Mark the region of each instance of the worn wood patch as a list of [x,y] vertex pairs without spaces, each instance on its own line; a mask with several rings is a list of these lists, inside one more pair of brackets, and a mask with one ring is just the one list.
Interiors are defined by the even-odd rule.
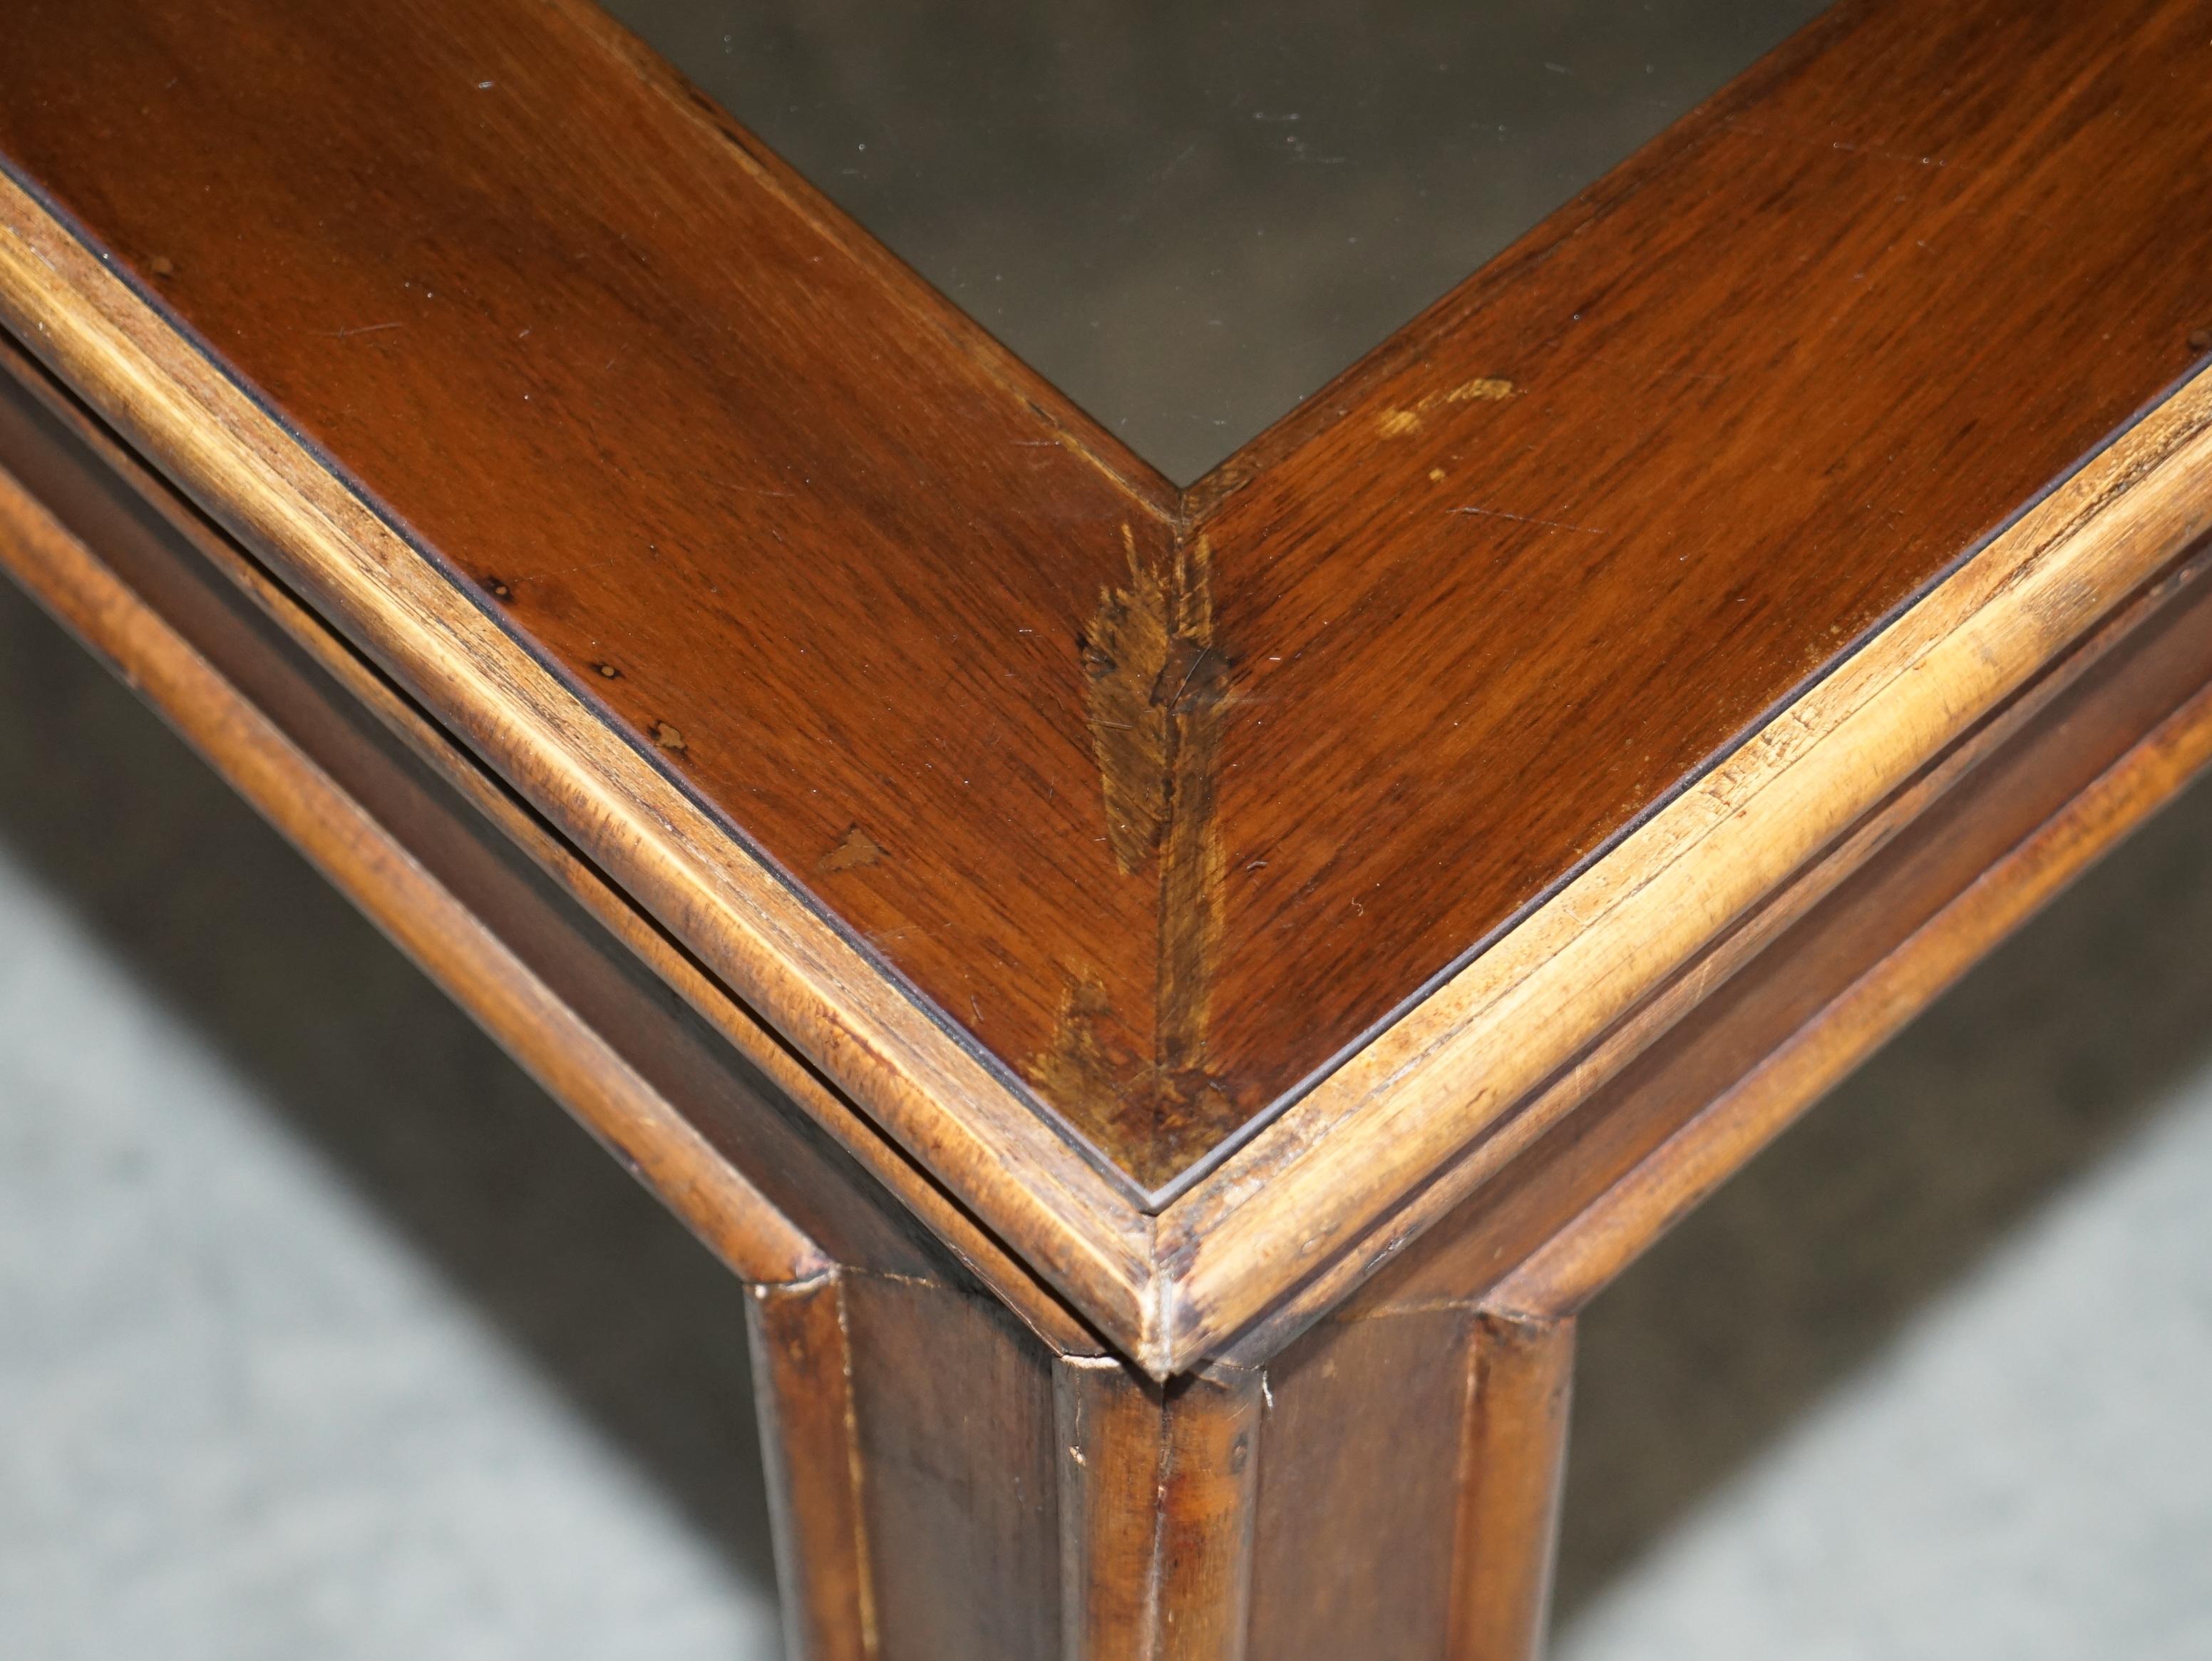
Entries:
[[1147,566],[1131,541],[1127,585],[1106,588],[1079,644],[1108,836],[1120,871],[1157,885],[1157,952],[1150,1055],[1115,1048],[1104,1034],[1107,995],[1096,979],[1079,979],[1066,989],[1052,1045],[1033,1061],[1029,1075],[1048,1096],[1116,1124],[1134,1175],[1151,1182],[1164,1181],[1233,1124],[1234,1107],[1209,1071],[1206,1036],[1222,929],[1224,855],[1218,817],[1218,774],[1224,710],[1230,697],[1230,662],[1214,630],[1211,545],[1202,533],[1179,539],[1164,566]]

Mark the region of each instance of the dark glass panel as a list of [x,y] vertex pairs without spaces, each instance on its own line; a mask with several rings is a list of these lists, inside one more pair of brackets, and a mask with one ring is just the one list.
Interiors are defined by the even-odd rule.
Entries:
[[852,0],[607,0],[613,11],[985,326],[1172,478],[1186,483],[1231,451],[1823,9],[1825,0],[1133,0],[1078,5],[951,0],[873,6]]

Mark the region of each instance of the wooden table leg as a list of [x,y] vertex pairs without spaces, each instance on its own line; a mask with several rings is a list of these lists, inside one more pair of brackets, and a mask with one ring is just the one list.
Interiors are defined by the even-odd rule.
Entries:
[[[990,1242],[970,1232],[957,1258],[928,1239],[889,1196],[642,975],[629,954],[658,949],[649,931],[607,935],[600,880],[453,754],[438,733],[150,478],[131,484],[161,515],[150,520],[94,465],[94,429],[66,429],[21,399],[0,405],[0,456],[40,483],[36,499],[0,473],[0,562],[101,652],[347,893],[672,1204],[754,1291],[750,1312],[791,1652],[817,1661],[1066,1661],[1497,1658],[1525,1654],[1540,1624],[1567,1328],[1510,1321],[1462,1299],[1362,1292],[1297,1338],[1159,1386],[1083,1342],[1085,1328],[1044,1293],[1001,1302],[1018,1275],[1001,1263],[993,1297],[969,1273]],[[663,969],[711,1007],[713,993],[663,959]],[[280,727],[240,690],[249,686],[286,714]],[[531,852],[549,884],[524,867],[507,838]]]
[[786,1648],[795,1661],[865,1661],[877,1653],[876,1629],[860,1509],[859,1472],[842,1277],[832,1275],[795,1285],[753,1287],[749,1322],[757,1399],[775,1548]]
[[1571,1323],[1530,1323],[1462,1305],[1343,1315],[1320,1324],[1262,1366],[1213,1368],[1160,1387],[1109,1357],[1057,1354],[986,1298],[945,1286],[846,1272],[811,1285],[758,1292],[753,1327],[792,1648],[811,1661],[1526,1661],[1541,1643],[1571,1354]]
[[1455,1634],[1450,1653],[1456,1661],[1516,1661],[1541,1653],[1546,1638],[1572,1379],[1574,1323],[1570,1319],[1536,1321],[1486,1311],[1477,1319],[1475,1384],[1466,1445]]

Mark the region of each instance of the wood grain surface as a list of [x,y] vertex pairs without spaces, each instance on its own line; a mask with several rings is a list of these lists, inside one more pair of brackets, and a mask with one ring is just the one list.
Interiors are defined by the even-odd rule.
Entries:
[[1729,938],[1811,872],[1846,870],[1871,849],[1852,834],[1960,741],[2062,664],[2071,652],[2185,563],[2212,526],[2212,372],[2198,375],[1632,833],[1163,1212],[1158,1244],[1177,1305],[1162,1323],[1174,1352],[1257,1320],[1290,1285],[1389,1255],[1586,1104],[1607,1080],[1746,965]]
[[790,1647],[818,1657],[1527,1659],[1540,1651],[1576,1311],[1640,1250],[2027,911],[2212,757],[2212,8],[2205,0],[1847,2],[1190,493],[1173,493],[580,0],[19,0],[0,16],[0,560],[121,670],[748,1281]]
[[1214,553],[1216,630],[1238,668],[1221,747],[1219,810],[1228,888],[1209,1055],[1243,1114],[1347,1045],[1662,802],[2203,357],[2189,337],[2212,319],[2212,11],[2200,0],[1971,0],[1936,8],[1877,0],[1844,6],[1577,202],[1200,489]]
[[[385,820],[435,818],[416,783],[361,735],[283,683],[290,666],[244,642],[252,693],[243,691],[0,465],[0,565],[170,720],[176,729],[554,1095],[660,1193],[735,1274],[763,1284],[806,1279],[830,1267],[820,1247],[743,1173],[716,1132],[747,1117],[747,1081],[725,1074],[718,1087],[688,1072],[680,1039],[649,1001],[612,995],[621,1017],[612,1042],[577,1010],[573,970],[567,988],[501,928],[527,904],[495,851],[468,843],[410,849]],[[125,557],[164,569],[146,528],[116,513],[112,499],[95,494],[76,503]],[[19,465],[29,445],[21,408],[0,404],[0,458]],[[220,598],[194,592],[196,573],[185,567],[170,595],[204,621],[220,614]],[[282,700],[301,732],[287,732],[255,698],[289,692]],[[40,484],[50,495],[70,482],[41,467]],[[643,1062],[623,1046],[641,1043],[649,1051]],[[592,988],[604,1005],[613,988]]]
[[[725,989],[400,692],[277,586],[245,552],[131,456],[61,389],[11,348],[0,347],[0,465],[117,581],[339,786],[513,954],[588,1028],[580,1058],[554,1064],[544,1052],[580,1030],[566,1017],[522,1033],[469,995],[484,976],[441,981],[506,1043],[527,1040],[532,1071],[591,1079],[595,1051],[616,1050],[664,1094],[664,1116],[620,1149],[633,1171],[714,1244],[724,1229],[719,1183],[766,1183],[773,1201],[842,1260],[914,1275],[937,1275],[944,1250],[1057,1348],[1091,1354],[1099,1342],[1069,1310]],[[442,922],[404,922],[413,888],[356,896],[403,939],[435,939]],[[150,697],[156,678],[143,666],[118,661]],[[562,1093],[572,1110],[589,1120],[592,1103]],[[174,723],[189,728],[191,712],[164,709]]]
[[1152,1191],[1182,1177],[1618,837],[1955,562],[2188,367],[2212,313],[2212,9],[2197,0],[1845,6],[1602,183],[1182,502],[595,14],[577,4],[276,6],[269,0],[30,0],[0,19],[0,149],[10,165],[449,572],[455,583],[1000,1069],[1000,1078]]
[[[351,633],[368,657],[475,755],[495,758],[505,781],[727,987],[758,1021],[865,1110],[873,1137],[884,1136],[983,1215],[1036,1271],[1141,1348],[1146,1341],[1149,1226],[1108,1177],[1042,1121],[967,1048],[928,1019],[838,931],[461,592],[435,561],[404,538],[11,182],[0,178],[0,309],[46,366],[299,595]],[[747,1027],[742,1020],[724,1029],[744,1049]]]
[[1416,1307],[1354,1304],[1266,1363],[1210,1368],[1162,1386],[1114,1358],[1052,1355],[984,1298],[907,1279],[841,1269],[811,1283],[759,1292],[753,1327],[775,1506],[786,1530],[782,1567],[793,1656],[895,1661],[1533,1661],[1540,1650],[1572,1348],[1573,1323],[1491,1311],[1446,1294]]
[[621,732],[1017,1074],[1048,1050],[1068,988],[1101,987],[1090,1020],[1114,1053],[1150,1053],[1155,885],[1111,856],[1076,643],[1103,591],[1164,547],[1167,488],[583,3],[238,0],[32,0],[0,14],[0,151],[216,355]]
[[1942,794],[1911,782],[2172,567],[2212,514],[2212,381],[2181,385],[2212,328],[2212,8],[2197,0],[1845,6],[1611,177],[1193,493],[1170,492],[580,0],[289,8],[266,0],[30,0],[0,18],[0,313],[26,345],[514,793],[526,843],[559,849],[649,965],[758,1062],[791,1068],[793,1099],[999,1277],[1042,1330],[1097,1329],[1157,1378],[1189,1368],[1322,1287],[1343,1289],[1528,1149],[1728,978],[1746,919],[1848,873],[1871,812],[1905,820]]
[[[1885,806],[1737,933],[1766,937],[1737,973],[1711,968],[1708,996],[1488,1182],[1467,1193],[1417,1239],[1372,1242],[1358,1302],[1376,1307],[1425,1307],[1442,1296],[1472,1296],[1520,1311],[1569,1316],[1707,1190],[2095,857],[2184,785],[2212,751],[2212,592],[2201,556],[1971,733],[1917,781],[1936,795],[1893,818]],[[1317,1277],[1243,1335],[1231,1357],[1268,1355],[1334,1305],[1362,1274],[1357,1258]]]
[[[1578,1309],[1824,1093],[2212,762],[2212,598],[2202,593],[2057,710],[2016,754],[2001,758],[1973,788],[1912,828],[1882,861],[1825,904],[1788,964],[1742,989],[1632,1081],[1644,1135],[1657,1123],[1679,1127],[1609,1185],[1599,1184],[1617,1168],[1611,1160],[1583,1159],[1576,1187],[1594,1196],[1570,1217],[1551,1208],[1540,1247],[1490,1292],[1502,1308],[1561,1311]],[[2186,687],[2194,691],[2085,783],[2081,776]],[[1988,852],[2002,834],[2045,806],[2048,815],[1997,857]]]

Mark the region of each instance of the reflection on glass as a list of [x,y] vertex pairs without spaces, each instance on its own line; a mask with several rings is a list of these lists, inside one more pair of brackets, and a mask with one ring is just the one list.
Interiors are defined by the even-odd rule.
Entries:
[[1221,459],[1824,8],[1820,0],[1128,0],[1021,4],[1021,0],[921,0],[890,7],[842,0],[605,0],[611,10],[1022,356],[1172,478],[1185,483]]

